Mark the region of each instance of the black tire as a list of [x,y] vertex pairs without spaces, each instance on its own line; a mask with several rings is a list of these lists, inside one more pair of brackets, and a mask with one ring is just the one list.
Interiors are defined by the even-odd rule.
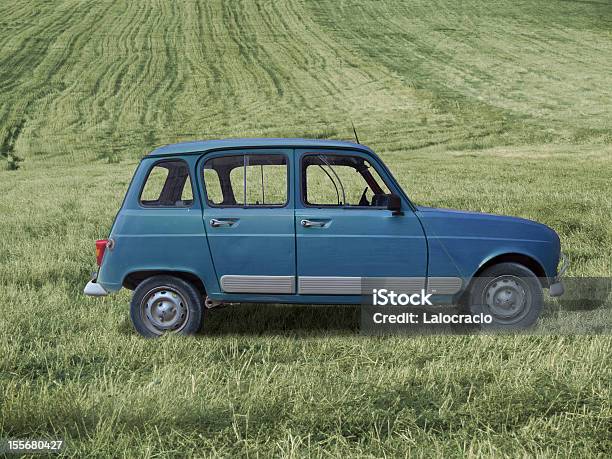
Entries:
[[484,270],[478,277],[474,278],[467,303],[467,310],[471,315],[488,314],[492,317],[492,322],[488,324],[482,324],[481,328],[516,330],[528,328],[535,324],[542,310],[543,302],[542,287],[538,278],[533,272],[524,266],[517,263],[506,262],[494,265]]
[[179,278],[167,275],[160,275],[151,277],[141,282],[134,291],[130,306],[130,317],[133,325],[137,332],[145,337],[158,337],[167,333],[173,333],[185,335],[195,334],[199,329],[202,321],[203,303],[201,295],[193,285]]

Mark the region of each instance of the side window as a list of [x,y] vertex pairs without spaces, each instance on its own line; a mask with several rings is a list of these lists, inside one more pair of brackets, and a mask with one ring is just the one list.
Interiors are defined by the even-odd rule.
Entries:
[[244,155],[232,155],[209,159],[205,162],[203,171],[207,200],[210,205],[217,206],[240,206],[244,205],[242,180],[236,175],[236,171],[242,172],[244,165]]
[[249,206],[283,206],[287,203],[288,181],[287,164],[286,157],[282,155],[248,155],[246,158],[246,201]]
[[180,160],[170,160],[156,163],[150,171],[147,178],[140,197],[140,204],[146,207],[190,207],[193,203],[192,187],[187,162]]
[[217,205],[221,204],[223,200],[223,195],[221,187],[221,184],[218,173],[215,169],[204,169],[204,180],[206,184],[207,192],[209,201]]
[[230,188],[234,191],[236,198],[238,204],[243,205],[245,204],[244,195],[245,190],[244,175],[244,156],[240,156],[241,161],[239,166],[233,169],[230,173]]
[[319,154],[307,154],[302,159],[302,192],[304,203],[309,206],[364,207],[384,207],[390,192],[388,187],[374,168],[367,160],[358,156]]
[[234,155],[212,158],[205,162],[203,172],[208,204],[212,206],[230,207],[235,206],[262,207],[285,206],[288,199],[288,169],[287,160],[284,155],[272,154],[257,154],[253,155]]

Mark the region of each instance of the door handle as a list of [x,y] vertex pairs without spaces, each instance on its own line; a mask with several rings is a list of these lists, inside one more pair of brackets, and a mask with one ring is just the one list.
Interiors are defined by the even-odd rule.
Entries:
[[233,220],[224,220],[214,219],[214,218],[210,220],[210,226],[215,227],[230,227],[234,225],[235,221]]
[[300,222],[303,227],[309,228],[307,227],[323,227],[325,226],[327,222],[321,221],[313,221],[305,219],[304,219]]

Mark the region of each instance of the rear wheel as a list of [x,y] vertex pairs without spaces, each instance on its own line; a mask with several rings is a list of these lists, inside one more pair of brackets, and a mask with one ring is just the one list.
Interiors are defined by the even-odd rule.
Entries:
[[485,269],[479,277],[475,278],[470,293],[467,309],[471,314],[476,315],[481,313],[490,315],[493,321],[484,327],[503,329],[519,329],[531,327],[537,320],[541,312],[543,303],[542,288],[538,279],[532,271],[517,263],[501,263]]
[[151,277],[140,283],[134,292],[130,307],[130,316],[135,329],[140,334],[146,337],[156,337],[169,333],[173,333],[186,335],[193,334],[199,330],[202,316],[202,300],[198,291],[189,283],[173,276],[161,275]]

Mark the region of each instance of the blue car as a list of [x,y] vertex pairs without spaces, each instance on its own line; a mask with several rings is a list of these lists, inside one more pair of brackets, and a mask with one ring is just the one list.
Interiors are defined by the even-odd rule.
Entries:
[[108,239],[96,241],[98,272],[85,288],[85,295],[103,296],[123,288],[133,290],[130,315],[136,331],[149,338],[167,333],[193,334],[200,328],[204,309],[228,303],[256,302],[261,303],[362,304],[365,284],[374,281],[403,292],[424,292],[434,304],[457,304],[469,314],[488,313],[499,327],[528,327],[536,321],[542,309],[544,288],[554,297],[563,294],[560,241],[554,230],[542,224],[519,218],[419,206],[412,202],[378,156],[369,147],[351,142],[299,139],[229,139],[173,144],[156,149],[140,161]]

